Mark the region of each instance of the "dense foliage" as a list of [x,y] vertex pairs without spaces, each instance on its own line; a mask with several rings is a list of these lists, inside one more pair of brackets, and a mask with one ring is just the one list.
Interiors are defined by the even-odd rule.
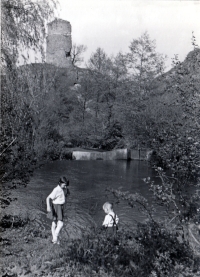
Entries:
[[[2,33],[2,59],[3,63],[2,92],[2,129],[3,139],[1,145],[1,153],[5,163],[9,165],[9,169],[3,169],[4,172],[13,172],[12,177],[18,175],[17,170],[25,172],[32,165],[24,165],[27,158],[34,163],[38,160],[47,159],[59,159],[70,157],[68,146],[99,148],[109,150],[116,148],[148,147],[154,150],[156,164],[168,168],[186,179],[195,177],[198,172],[199,142],[199,48],[195,45],[194,51],[189,54],[186,60],[182,64],[174,58],[174,65],[171,71],[164,74],[166,57],[156,52],[156,45],[146,32],[137,39],[133,39],[127,53],[120,53],[114,57],[109,57],[100,47],[91,56],[85,70],[75,67],[70,70],[60,69],[47,64],[35,64],[17,67],[17,62],[20,56],[20,47],[41,49],[43,43],[45,20],[52,16],[54,2],[26,2],[25,6],[22,1],[3,1],[2,3],[3,18],[8,17],[9,20],[3,20]],[[81,55],[85,50],[86,46],[73,44],[72,57],[75,63],[82,59]],[[32,31],[31,36],[25,31],[29,23]],[[18,157],[21,157],[22,167],[18,161]]]
[[[0,169],[3,179],[10,178],[14,178],[20,176],[21,174],[26,175],[31,169],[30,161],[34,159],[33,136],[34,136],[32,106],[29,100],[32,95],[32,91],[29,85],[23,86],[27,75],[18,69],[18,64],[23,61],[26,63],[27,57],[23,55],[24,51],[29,55],[28,50],[33,51],[38,51],[43,57],[43,43],[45,36],[45,27],[46,21],[53,18],[54,10],[56,4],[55,0],[47,1],[2,0],[1,3],[1,59],[2,63],[1,80],[1,89],[2,93],[1,100],[1,132],[0,155],[2,161]],[[23,80],[22,85],[20,80]]]
[[[70,231],[74,232],[75,225],[62,233],[62,243],[60,246],[49,243],[50,229],[45,229],[40,220],[27,218],[22,221],[19,217],[10,218],[11,230],[1,241],[6,250],[5,255],[0,258],[4,266],[2,271],[3,275],[28,276],[38,276],[42,275],[49,276],[80,276],[106,276],[110,277],[125,276],[154,277],[163,276],[169,276],[198,277],[200,273],[199,268],[200,260],[189,241],[190,240],[184,238],[181,227],[174,232],[171,226],[162,225],[154,221],[150,221],[140,224],[133,230],[129,230],[120,228],[117,235],[108,234],[106,229],[101,229],[91,228],[89,235],[86,231],[82,230],[84,235],[78,239],[69,239],[68,235]],[[9,218],[4,217],[1,225],[8,231]],[[16,246],[13,242],[13,238],[17,242]]]

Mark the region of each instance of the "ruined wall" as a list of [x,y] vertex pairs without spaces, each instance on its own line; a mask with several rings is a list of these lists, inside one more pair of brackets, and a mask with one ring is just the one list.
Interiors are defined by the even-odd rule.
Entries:
[[81,151],[76,150],[72,152],[73,159],[78,160],[141,160],[145,161],[149,160],[152,154],[152,150],[148,149],[137,149],[133,150],[127,149],[117,149],[115,150],[102,152],[94,151],[85,151],[81,150]]
[[72,67],[71,57],[70,54],[72,46],[71,31],[71,26],[70,22],[60,19],[55,19],[55,20],[48,24],[48,30],[46,56],[46,62],[54,65],[58,67],[67,68]]
[[150,160],[151,156],[153,152],[151,149],[134,149],[130,150],[130,159],[133,160]]
[[128,158],[128,149],[119,149],[115,150],[104,152],[90,151],[92,152],[77,151],[73,151],[73,158],[77,160],[127,160]]

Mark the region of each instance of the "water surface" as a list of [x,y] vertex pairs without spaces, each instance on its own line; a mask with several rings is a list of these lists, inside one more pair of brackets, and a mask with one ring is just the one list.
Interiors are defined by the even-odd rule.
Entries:
[[107,188],[119,189],[123,191],[128,191],[131,193],[139,193],[151,202],[152,195],[143,179],[149,177],[156,182],[160,181],[156,177],[155,171],[149,166],[147,162],[139,161],[126,161],[122,160],[108,161],[96,160],[98,161],[59,161],[48,163],[43,167],[35,171],[28,186],[28,191],[33,194],[38,193],[45,206],[45,200],[47,196],[57,184],[59,177],[63,175],[67,177],[70,181],[70,196],[68,197],[65,209],[65,214],[69,217],[74,217],[77,222],[85,216],[88,213],[97,225],[101,225],[105,215],[102,209],[102,205],[107,201],[114,203],[114,208],[120,219],[121,226],[135,224],[136,221],[144,221],[144,216],[138,210],[137,208],[132,208],[124,201],[118,201],[112,194],[107,191]]

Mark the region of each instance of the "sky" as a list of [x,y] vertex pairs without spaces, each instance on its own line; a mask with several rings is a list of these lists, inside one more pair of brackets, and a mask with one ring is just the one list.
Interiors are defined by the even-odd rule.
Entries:
[[87,45],[87,50],[84,54],[84,62],[86,62],[99,46],[105,51],[107,55],[115,55],[119,52],[128,53],[131,40],[139,38],[146,30],[151,39],[156,41],[156,48],[157,52],[168,56],[167,67],[171,67],[171,60],[177,53],[181,62],[193,48],[191,42],[193,31],[198,45],[200,46],[200,1],[166,1],[158,0],[156,1],[146,0],[59,0],[60,6],[58,10],[59,14],[59,18],[69,21],[72,27],[72,43]]

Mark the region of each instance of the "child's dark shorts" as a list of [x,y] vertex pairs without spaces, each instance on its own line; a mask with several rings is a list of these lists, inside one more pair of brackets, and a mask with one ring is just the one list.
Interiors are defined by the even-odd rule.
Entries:
[[108,236],[112,235],[110,236],[115,235],[117,234],[117,232],[118,228],[115,226],[111,227],[107,227],[106,229],[106,233]]
[[63,221],[64,211],[64,205],[62,204],[63,205],[59,204],[53,204],[52,207],[53,217],[53,221],[58,221],[56,220]]

